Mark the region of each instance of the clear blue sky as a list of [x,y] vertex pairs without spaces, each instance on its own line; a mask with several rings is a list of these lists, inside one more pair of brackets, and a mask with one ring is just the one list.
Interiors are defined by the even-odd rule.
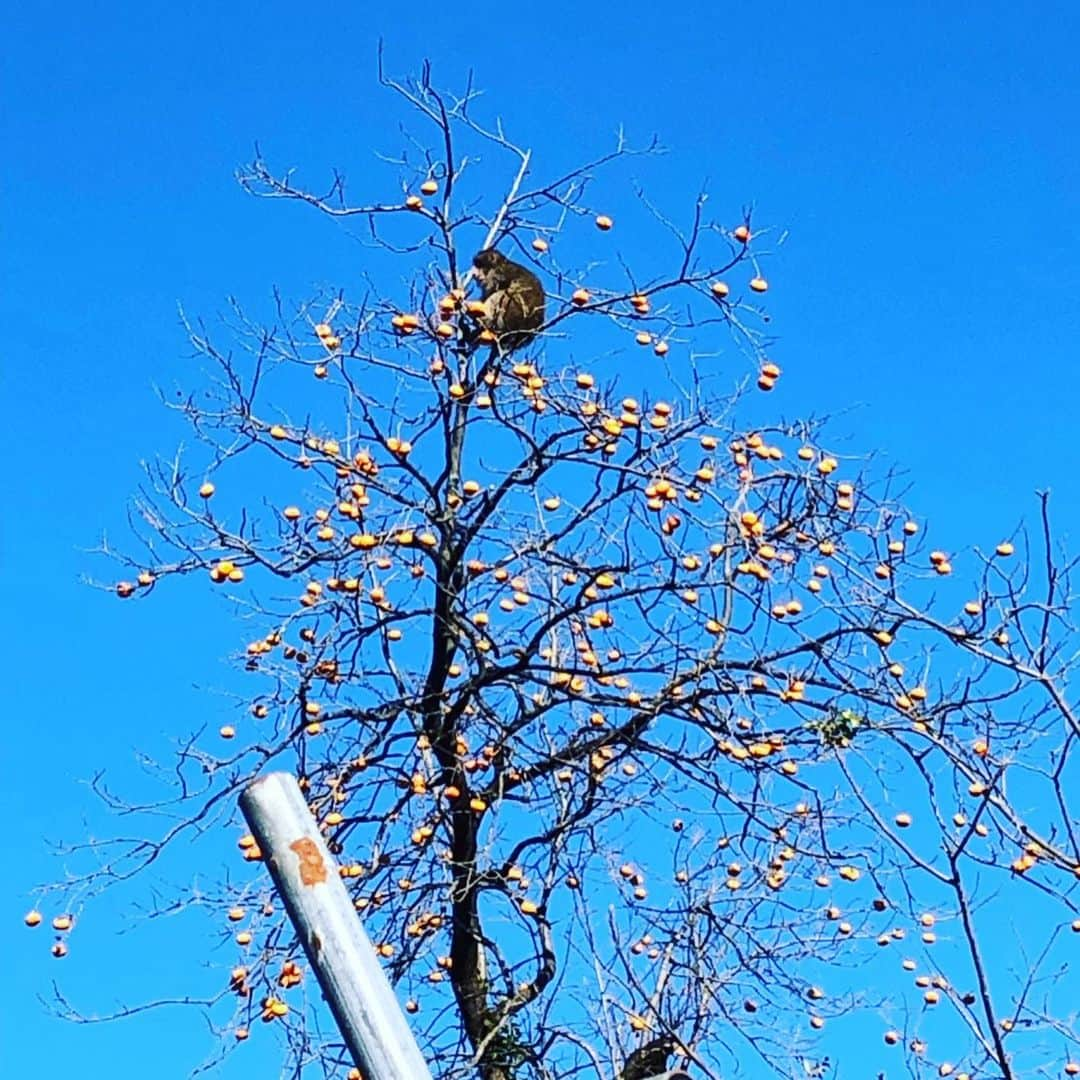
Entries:
[[[564,159],[604,149],[620,122],[639,141],[657,132],[672,152],[640,173],[656,203],[677,206],[708,177],[713,200],[735,217],[743,204],[790,236],[770,265],[770,302],[784,377],[771,402],[784,415],[837,412],[833,432],[907,470],[913,505],[930,521],[938,547],[993,543],[1035,508],[1032,491],[1052,487],[1058,528],[1080,548],[1080,478],[1076,462],[1076,343],[1080,335],[1080,9],[1075,4],[923,3],[897,5],[775,3],[455,6],[129,3],[69,4],[41,1],[8,15],[0,128],[3,231],[2,381],[7,461],[2,536],[6,708],[3,804],[13,842],[0,925],[11,967],[0,1018],[6,1072],[40,1078],[182,1076],[207,1039],[201,1021],[171,1012],[121,1027],[75,1028],[46,1016],[36,999],[55,973],[45,928],[31,935],[20,923],[31,885],[59,874],[42,838],[80,839],[91,803],[80,781],[108,764],[120,780],[133,778],[135,746],[157,748],[200,717],[217,726],[229,703],[205,691],[230,682],[222,660],[237,640],[221,606],[203,598],[130,606],[80,585],[80,574],[103,572],[86,552],[104,531],[121,538],[140,458],[169,449],[182,436],[158,407],[152,386],[194,381],[175,307],[213,316],[228,295],[261,301],[275,284],[292,294],[356,271],[356,249],[330,244],[310,214],[244,197],[231,178],[257,139],[273,163],[300,165],[315,185],[331,164],[346,165],[358,192],[372,148],[395,146],[387,96],[374,84],[376,38],[384,37],[389,70],[405,74],[430,55],[440,85],[459,86],[468,67],[515,135],[543,155]],[[161,923],[158,953],[103,935],[64,962],[65,985],[87,1009],[139,998],[139,986],[174,988],[189,957],[171,952]],[[254,1049],[221,1076],[274,1075],[273,1063]],[[96,922],[121,917],[106,904],[93,909]]]

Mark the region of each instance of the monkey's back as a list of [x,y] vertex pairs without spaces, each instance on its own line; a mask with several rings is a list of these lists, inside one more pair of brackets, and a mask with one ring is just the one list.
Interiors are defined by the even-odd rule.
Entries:
[[544,290],[538,278],[529,270],[516,264],[510,264],[503,269],[501,276],[504,280],[487,298],[490,328],[499,336],[500,345],[509,350],[516,349],[527,343],[544,324],[546,301]]

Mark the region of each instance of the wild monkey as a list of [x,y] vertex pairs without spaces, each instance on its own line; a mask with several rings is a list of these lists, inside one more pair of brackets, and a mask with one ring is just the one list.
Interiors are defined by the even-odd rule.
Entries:
[[479,318],[481,323],[496,335],[499,349],[505,353],[518,349],[529,342],[544,323],[545,315],[545,296],[542,284],[536,275],[527,268],[510,260],[495,249],[485,249],[474,255],[473,264],[486,310]]
[[627,1058],[617,1080],[645,1080],[664,1074],[668,1069],[668,1060],[678,1046],[677,1040],[669,1034],[662,1034],[645,1045],[634,1050]]

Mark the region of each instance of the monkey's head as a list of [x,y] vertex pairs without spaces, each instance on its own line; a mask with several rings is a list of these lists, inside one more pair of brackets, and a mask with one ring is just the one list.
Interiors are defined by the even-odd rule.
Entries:
[[476,272],[477,279],[483,291],[487,294],[500,287],[508,276],[507,271],[511,263],[503,254],[494,249],[483,249],[473,257],[473,266]]
[[473,265],[479,273],[493,269],[510,262],[502,253],[495,249],[490,248],[479,251],[473,258]]

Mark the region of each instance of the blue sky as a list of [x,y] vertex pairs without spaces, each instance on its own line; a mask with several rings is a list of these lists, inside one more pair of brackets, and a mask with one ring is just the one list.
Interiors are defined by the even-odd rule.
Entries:
[[[8,459],[0,570],[8,615],[0,629],[7,666],[4,811],[15,824],[15,879],[5,891],[0,929],[15,964],[0,1022],[12,1071],[50,1078],[115,1054],[131,1061],[83,1075],[142,1076],[150,1054],[197,1062],[179,1043],[204,1039],[202,1023],[168,1013],[122,1027],[70,1027],[45,1015],[36,999],[54,975],[45,934],[20,927],[30,885],[58,875],[43,839],[81,839],[91,806],[81,781],[101,767],[132,780],[137,746],[155,746],[202,719],[216,727],[228,703],[206,690],[229,684],[223,660],[236,638],[220,604],[200,595],[167,605],[121,605],[79,581],[103,569],[87,552],[105,532],[122,538],[126,498],[139,482],[139,461],[184,437],[158,406],[154,389],[192,375],[176,305],[211,317],[230,295],[262,302],[274,284],[293,294],[356,272],[357,254],[299,208],[252,201],[231,179],[257,139],[271,162],[299,166],[315,185],[332,164],[347,165],[358,192],[372,148],[394,149],[394,119],[374,77],[376,39],[384,37],[388,69],[405,74],[430,55],[440,85],[459,86],[468,68],[510,130],[543,160],[568,161],[605,149],[619,124],[638,142],[657,132],[671,153],[641,169],[640,178],[661,206],[684,205],[706,179],[713,201],[735,218],[741,205],[788,237],[769,265],[770,305],[784,377],[770,405],[785,415],[837,413],[833,433],[907,471],[912,503],[931,524],[938,547],[992,543],[1035,510],[1034,489],[1051,487],[1058,531],[1078,547],[1080,487],[1075,461],[1075,367],[1080,325],[1080,78],[1075,57],[1080,9],[1049,2],[1034,16],[1008,4],[914,4],[888,9],[856,4],[564,5],[456,9],[352,4],[317,10],[272,1],[258,4],[35,4],[9,17],[3,80],[3,363],[0,375]],[[63,971],[78,1003],[105,1009],[149,984],[170,987],[186,958],[102,936]]]

